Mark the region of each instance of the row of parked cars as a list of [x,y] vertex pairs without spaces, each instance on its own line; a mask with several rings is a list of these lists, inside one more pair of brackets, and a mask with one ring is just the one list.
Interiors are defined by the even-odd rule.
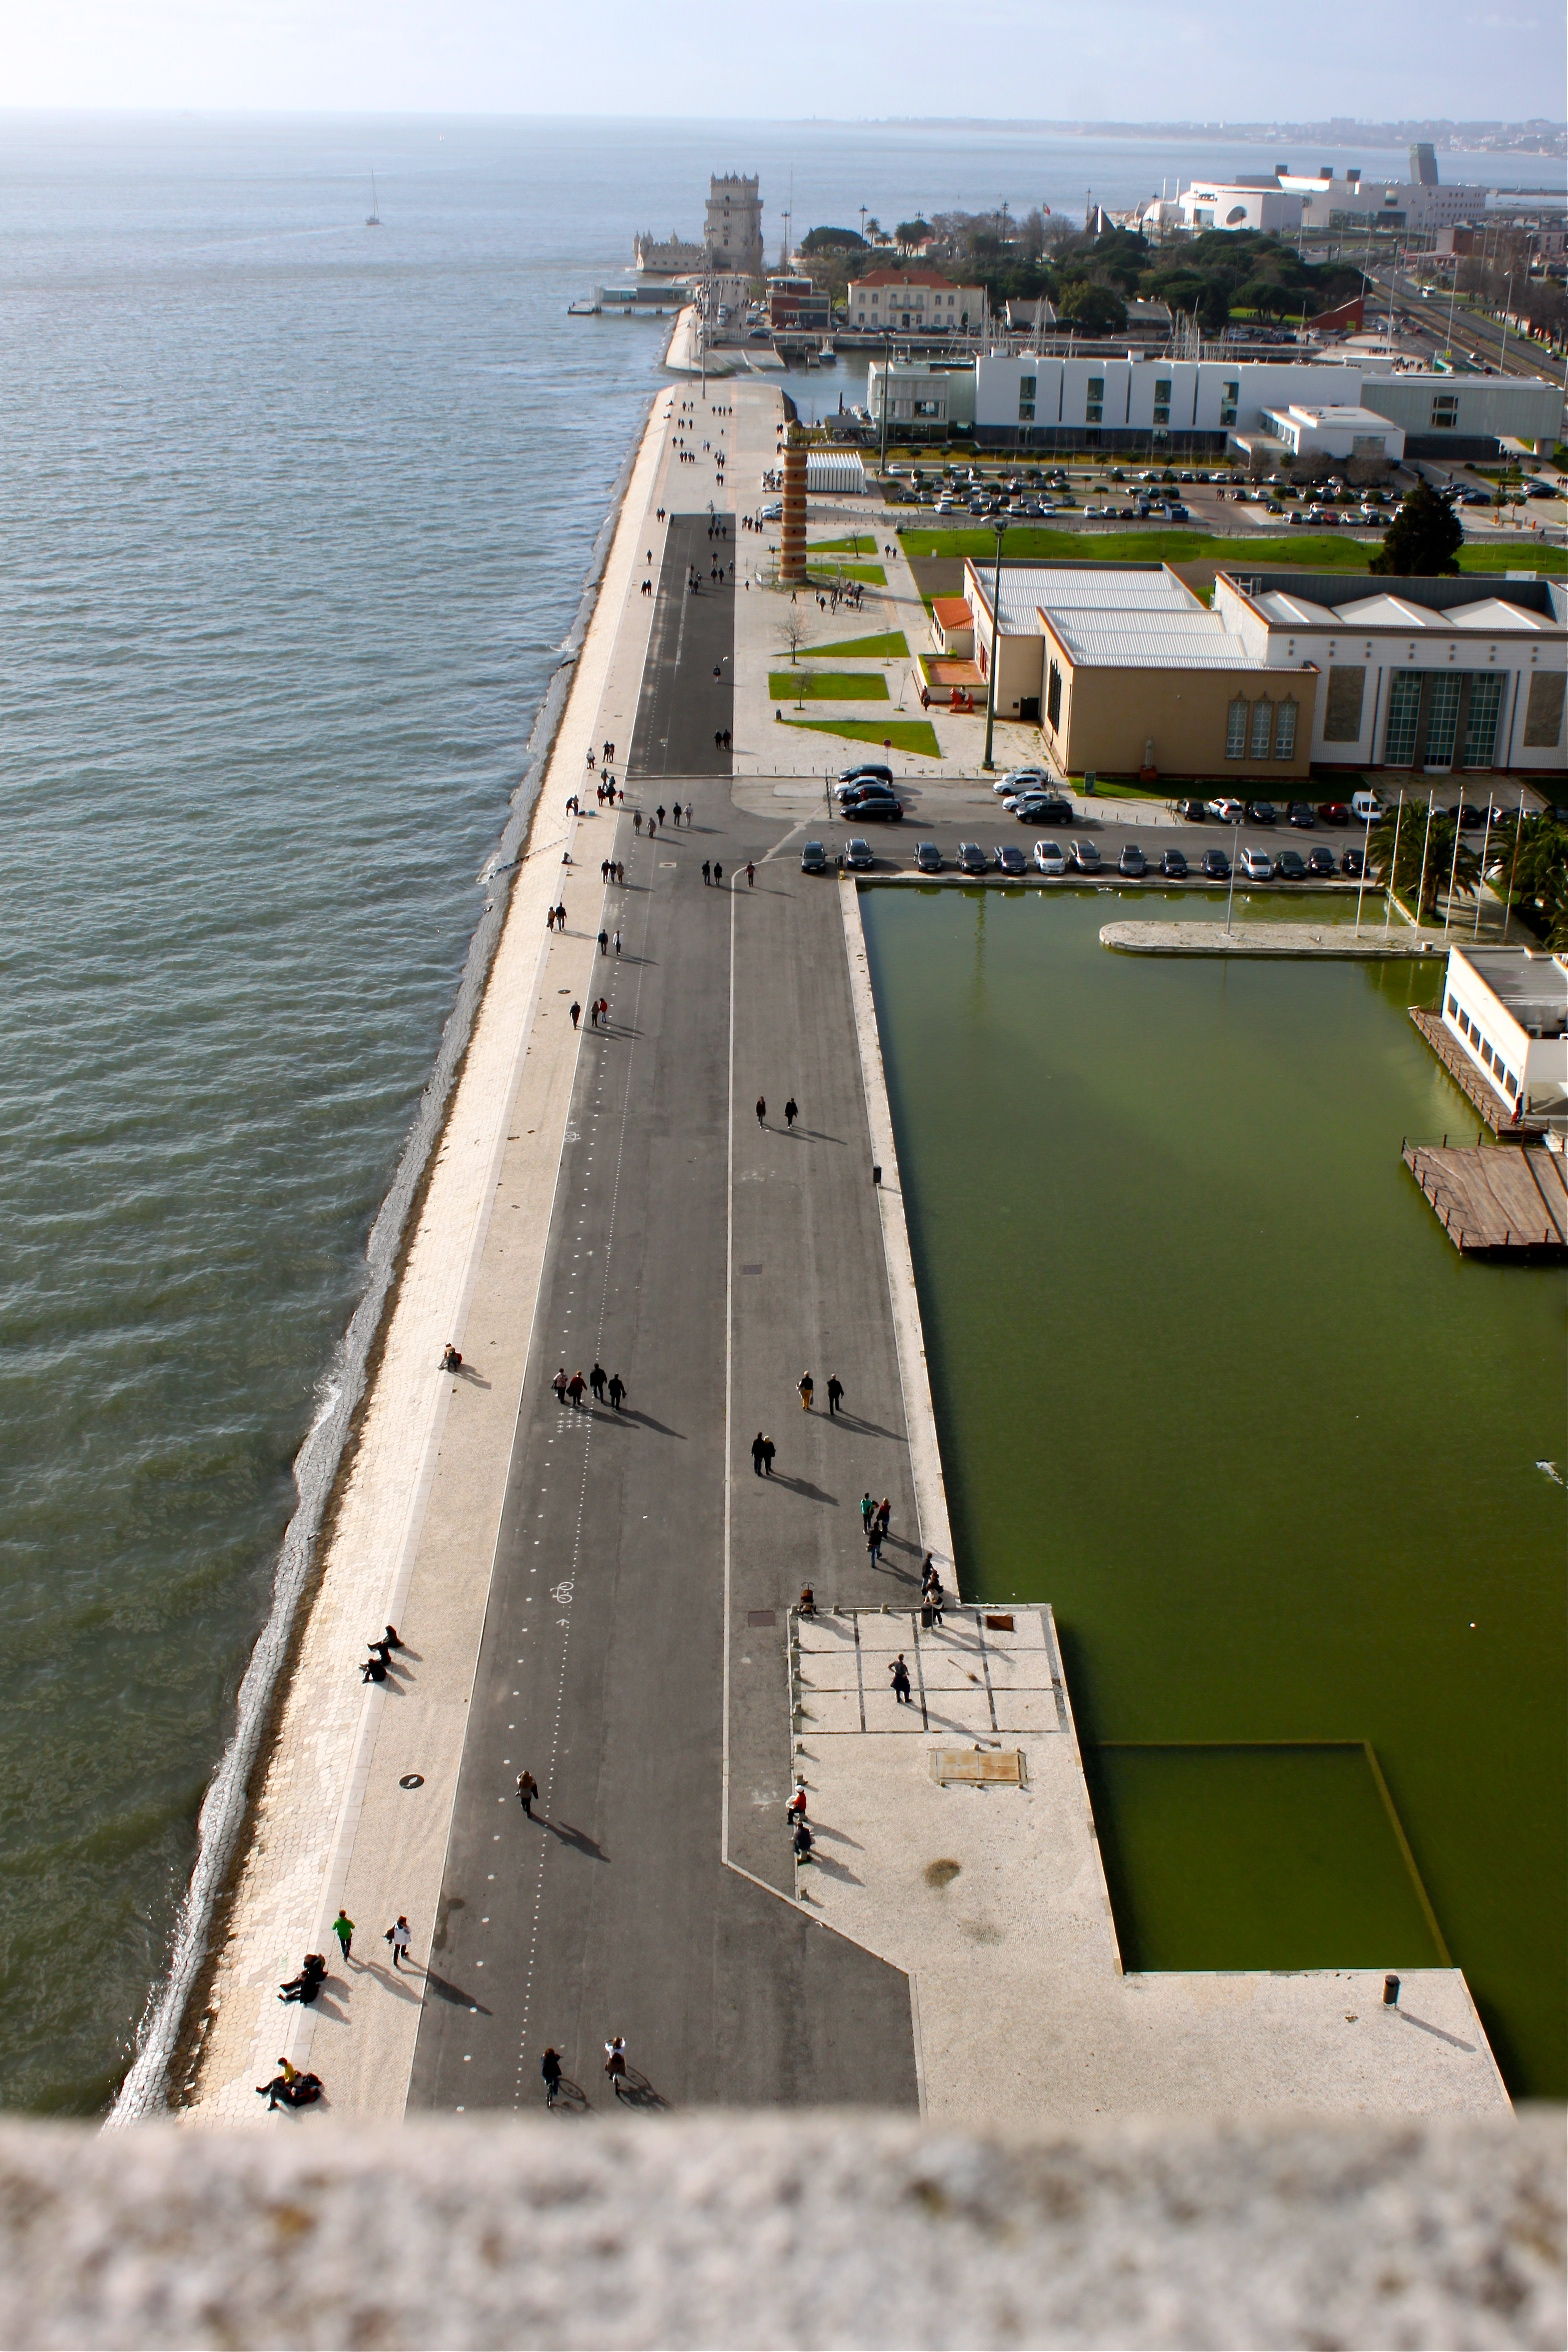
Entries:
[[[1355,880],[1363,873],[1362,851],[1350,846],[1338,859],[1326,845],[1314,845],[1306,857],[1292,848],[1275,853],[1250,845],[1241,851],[1234,871],[1248,882],[1326,880],[1341,874]],[[1233,877],[1230,858],[1218,848],[1205,851],[1195,867],[1179,848],[1167,848],[1151,863],[1136,841],[1122,848],[1114,870],[1122,878],[1142,880],[1152,874],[1164,880],[1227,882]],[[1091,841],[1075,837],[1065,846],[1043,837],[1033,844],[1033,867],[1044,876],[1100,875],[1105,869],[1099,848]],[[999,844],[989,855],[977,842],[961,842],[951,860],[954,870],[967,876],[982,876],[994,869],[1006,877],[1025,878],[1030,867],[1018,843]],[[870,870],[878,860],[864,837],[851,837],[834,860],[821,841],[806,841],[800,854],[803,873],[827,873],[833,865],[848,871]],[[917,873],[936,876],[945,870],[944,856],[935,842],[917,843],[912,862]]]

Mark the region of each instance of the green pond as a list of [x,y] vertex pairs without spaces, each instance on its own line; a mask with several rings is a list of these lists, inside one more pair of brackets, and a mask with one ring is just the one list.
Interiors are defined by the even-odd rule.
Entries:
[[[1048,1599],[1055,1607],[1127,1964],[1175,1968],[1461,1965],[1514,2094],[1561,2097],[1568,2088],[1565,2018],[1564,1282],[1559,1270],[1461,1261],[1401,1164],[1402,1137],[1475,1141],[1476,1119],[1407,1018],[1441,986],[1435,965],[1137,958],[1100,947],[1103,922],[1173,910],[1158,894],[900,888],[861,893],[962,1583],[972,1597]],[[1299,917],[1291,903],[1259,898],[1237,919]],[[1181,899],[1183,916],[1224,919],[1224,901]]]

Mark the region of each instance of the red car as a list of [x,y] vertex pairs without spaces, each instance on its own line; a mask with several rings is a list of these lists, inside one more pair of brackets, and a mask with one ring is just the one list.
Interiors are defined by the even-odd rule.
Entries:
[[1348,825],[1351,813],[1347,805],[1339,803],[1319,804],[1316,814],[1323,823],[1337,826]]

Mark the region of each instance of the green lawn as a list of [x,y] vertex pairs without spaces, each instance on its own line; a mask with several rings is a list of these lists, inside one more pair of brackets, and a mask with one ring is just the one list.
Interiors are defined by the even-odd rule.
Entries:
[[886,659],[907,657],[909,649],[904,634],[899,630],[833,642],[827,645],[800,648],[800,658],[816,660],[832,656],[847,658]]
[[941,758],[941,751],[934,729],[928,721],[872,720],[787,720],[785,724],[807,731],[814,731],[863,743],[887,744],[895,749],[933,759]]
[[818,578],[827,584],[836,579],[846,578],[877,586],[886,586],[886,573],[883,564],[861,563],[846,563],[842,561],[835,563],[831,572],[819,568],[811,577]]
[[859,701],[888,699],[887,683],[881,672],[822,672],[793,667],[769,673],[769,696],[776,702],[803,700]]
[[820,553],[848,553],[857,555],[862,553],[870,557],[877,556],[881,542],[875,532],[837,537],[826,541],[809,543],[808,556]]
[[[1365,571],[1380,542],[1375,539],[1357,540],[1330,532],[1280,532],[1261,539],[1220,536],[1182,530],[1068,531],[1022,524],[1008,529],[1003,559],[1053,562],[1180,563],[1215,560],[1226,568],[1266,564],[1275,569]],[[1531,568],[1558,575],[1568,572],[1568,550],[1521,541],[1517,544],[1489,543],[1467,545],[1460,554],[1462,571],[1485,573]],[[901,540],[908,557],[995,557],[994,535],[987,530],[905,530]]]

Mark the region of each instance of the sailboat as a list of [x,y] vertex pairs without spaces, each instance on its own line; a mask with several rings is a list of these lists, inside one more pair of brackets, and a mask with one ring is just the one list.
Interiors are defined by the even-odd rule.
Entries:
[[370,227],[378,227],[382,225],[379,213],[378,199],[375,176],[372,172],[372,206],[371,213],[367,216],[365,226]]

